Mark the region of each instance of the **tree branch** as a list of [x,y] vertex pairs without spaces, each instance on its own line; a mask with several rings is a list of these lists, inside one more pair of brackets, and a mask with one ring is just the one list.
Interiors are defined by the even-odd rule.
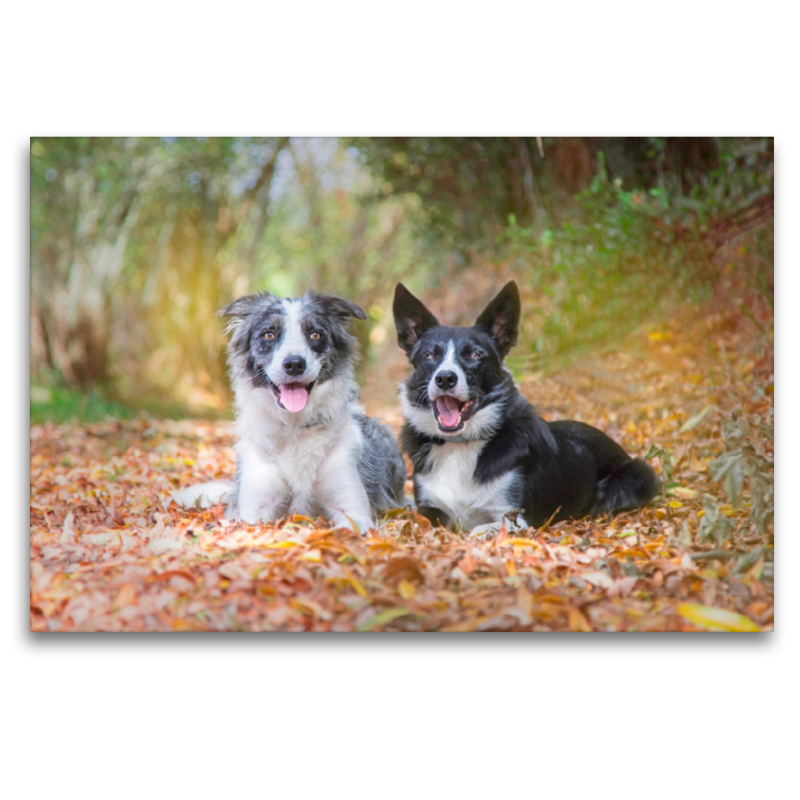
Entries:
[[289,141],[288,137],[282,137],[278,141],[274,152],[271,157],[263,166],[256,182],[238,206],[235,214],[230,215],[229,220],[225,226],[217,243],[217,249],[220,250],[238,228],[241,223],[249,213],[255,201],[258,194],[263,187],[270,184],[274,175],[278,156]]

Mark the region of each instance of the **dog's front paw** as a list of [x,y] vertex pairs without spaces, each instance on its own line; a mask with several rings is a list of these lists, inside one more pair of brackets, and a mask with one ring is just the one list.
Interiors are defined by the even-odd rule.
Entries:
[[281,516],[277,512],[275,507],[271,505],[248,504],[240,506],[236,509],[232,509],[231,519],[250,525],[266,524],[276,520]]
[[469,535],[469,538],[481,541],[487,541],[496,538],[500,528],[501,522],[498,521],[477,526],[473,528]]
[[369,530],[376,527],[374,521],[370,518],[359,515],[351,515],[341,512],[333,515],[333,522],[336,527],[347,528],[365,537]]
[[355,518],[351,520],[355,526],[347,526],[362,536],[367,536],[370,530],[376,527],[375,523],[372,519],[366,518]]
[[230,503],[233,487],[229,482],[215,481],[198,484],[183,488],[172,495],[167,502],[167,506],[172,500],[178,505],[184,507],[206,509],[216,505],[221,502],[226,505]]

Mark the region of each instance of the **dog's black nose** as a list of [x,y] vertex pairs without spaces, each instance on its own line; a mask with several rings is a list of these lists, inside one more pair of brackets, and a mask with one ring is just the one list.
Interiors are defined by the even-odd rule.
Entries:
[[305,359],[299,356],[288,356],[283,363],[283,368],[286,373],[290,375],[300,375],[306,370],[306,363]]
[[442,389],[450,389],[454,387],[458,381],[458,375],[452,371],[440,371],[435,377],[435,382],[438,387]]

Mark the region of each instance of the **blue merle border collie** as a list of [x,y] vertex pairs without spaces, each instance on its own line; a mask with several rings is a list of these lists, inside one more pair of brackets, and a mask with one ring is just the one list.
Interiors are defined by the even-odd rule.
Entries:
[[545,422],[520,393],[503,361],[517,340],[520,315],[520,298],[516,282],[510,281],[469,327],[444,327],[426,307],[401,284],[396,287],[393,309],[399,344],[413,366],[413,373],[399,391],[405,422],[401,444],[413,463],[415,500],[420,513],[436,524],[483,532],[498,527],[505,515],[522,508],[522,525],[539,527],[546,522],[632,509],[644,505],[661,488],[654,472],[643,460],[630,458],[619,445],[595,428],[577,421]]
[[191,486],[172,496],[179,505],[208,505],[222,500],[227,506],[227,516],[252,524],[276,520],[292,512],[313,517],[321,515],[334,525],[359,529],[362,534],[375,525],[376,515],[390,507],[403,506],[406,471],[400,449],[388,428],[365,415],[353,376],[356,338],[347,330],[350,319],[366,319],[364,311],[354,303],[338,297],[307,293],[300,298],[282,299],[267,292],[241,297],[223,308],[218,315],[229,318],[228,364],[236,403],[236,484],[215,482]]

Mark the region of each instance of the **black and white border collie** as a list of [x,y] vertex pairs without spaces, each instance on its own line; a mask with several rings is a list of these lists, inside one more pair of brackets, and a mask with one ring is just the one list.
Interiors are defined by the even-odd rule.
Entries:
[[613,513],[642,506],[659,491],[659,480],[645,461],[630,458],[621,447],[597,429],[578,421],[545,422],[521,395],[503,361],[517,339],[520,315],[520,300],[517,285],[512,281],[494,298],[471,327],[443,327],[425,305],[399,283],[394,294],[394,315],[399,343],[415,370],[401,387],[400,398],[406,422],[402,435],[403,446],[413,463],[415,499],[420,512],[435,524],[459,526],[466,530],[497,528],[505,513],[522,508],[523,526],[604,513]]
[[179,505],[210,504],[222,499],[228,506],[227,516],[251,523],[274,521],[291,512],[313,517],[321,515],[336,526],[356,527],[363,533],[375,525],[376,515],[390,507],[403,506],[406,471],[399,447],[387,427],[365,415],[353,377],[355,338],[347,329],[350,318],[367,318],[360,306],[341,298],[307,293],[299,299],[281,299],[267,292],[243,297],[223,308],[218,315],[229,318],[228,364],[236,401],[236,484],[215,482],[189,487],[172,496]]

